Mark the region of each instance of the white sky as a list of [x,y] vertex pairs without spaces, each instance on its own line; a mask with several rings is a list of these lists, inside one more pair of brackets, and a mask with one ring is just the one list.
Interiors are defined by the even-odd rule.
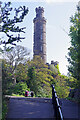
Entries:
[[[22,28],[22,26],[26,26],[26,34],[23,35],[27,38],[20,43],[20,45],[22,45],[31,49],[32,55],[33,57],[33,33],[34,27],[33,20],[36,15],[35,10],[35,8],[40,6],[44,7],[44,15],[47,20],[46,29],[46,35],[47,51],[47,61],[49,64],[51,60],[58,61],[59,63],[60,71],[63,75],[63,73],[66,75],[68,71],[66,65],[68,65],[67,59],[65,58],[65,54],[66,56],[68,52],[67,48],[68,49],[70,45],[70,37],[66,34],[69,33],[70,24],[70,19],[71,15],[75,15],[74,14],[77,10],[76,5],[77,7],[78,1],[79,0],[41,0],[43,1],[39,0],[16,0],[17,1],[12,3],[12,6],[17,8],[17,7],[21,5],[25,5],[29,8],[29,12],[25,19],[23,24],[20,24]],[[11,0],[11,1],[16,1],[15,0]],[[23,2],[26,1],[28,2]]]
[[49,3],[62,2],[78,2],[80,0],[4,0],[4,2],[10,1],[13,2],[42,2]]

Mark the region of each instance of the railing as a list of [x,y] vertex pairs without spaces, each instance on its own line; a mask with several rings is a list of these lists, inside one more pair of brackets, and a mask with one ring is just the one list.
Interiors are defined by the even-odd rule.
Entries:
[[54,110],[55,119],[58,120],[63,120],[63,117],[60,104],[59,103],[59,102],[55,89],[53,85],[52,86],[52,102]]

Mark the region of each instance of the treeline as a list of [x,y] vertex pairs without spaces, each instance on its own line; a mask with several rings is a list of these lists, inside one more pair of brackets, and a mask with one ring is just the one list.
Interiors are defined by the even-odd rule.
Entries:
[[77,10],[74,15],[73,14],[70,18],[71,25],[70,28],[69,35],[71,39],[70,43],[71,41],[71,43],[70,47],[68,49],[69,53],[68,51],[68,55],[67,59],[69,63],[68,69],[70,77],[71,76],[75,78],[73,79],[75,79],[77,84],[76,84],[74,89],[70,91],[70,95],[69,96],[79,102],[80,102],[80,5],[79,7],[80,2],[77,7]]
[[[69,35],[71,38],[71,46],[67,49],[69,50],[67,59],[68,59],[69,64],[68,69],[69,73],[69,77],[65,76],[60,74],[58,67],[58,66],[51,65],[49,66],[43,64],[42,60],[38,59],[40,58],[35,58],[32,60],[26,59],[29,54],[29,53],[24,51],[26,51],[23,46],[22,48],[21,46],[15,47],[13,46],[18,42],[26,38],[20,36],[21,33],[25,33],[25,27],[20,28],[19,24],[16,23],[22,23],[27,15],[29,11],[27,7],[26,9],[26,6],[21,6],[17,8],[14,9],[12,6],[11,2],[5,3],[0,2],[0,9],[1,13],[0,18],[1,16],[0,22],[2,26],[0,26],[0,32],[4,33],[6,36],[6,38],[0,38],[0,45],[4,45],[5,51],[3,51],[1,47],[0,46],[0,51],[6,52],[6,58],[2,60],[2,68],[3,94],[10,94],[15,93],[11,87],[12,87],[15,89],[14,87],[21,83],[21,87],[19,89],[22,87],[23,88],[32,90],[34,91],[36,96],[46,96],[50,97],[49,90],[51,94],[51,84],[54,84],[58,95],[60,97],[64,97],[68,96],[69,90],[73,89],[79,91],[80,91],[80,48],[80,14],[79,10],[80,10],[79,6],[77,7],[78,11],[70,19],[71,24],[70,28]],[[76,91],[73,91],[72,96],[74,99]],[[79,100],[80,98],[80,92],[77,92],[77,98],[79,95]],[[13,18],[9,15],[13,14],[14,12]],[[22,84],[25,82],[25,85]],[[24,88],[23,86],[27,85]],[[43,91],[47,91],[47,93],[45,92]],[[17,50],[17,54],[16,52]]]
[[4,51],[4,55],[5,57],[2,61],[2,83],[3,93],[5,95],[15,95],[13,94],[19,95],[23,95],[24,97],[25,90],[34,91],[35,96],[38,97],[50,97],[52,96],[52,92],[51,85],[52,84],[54,85],[57,92],[57,94],[59,98],[63,98],[68,97],[70,88],[71,86],[73,89],[74,85],[75,87],[76,81],[74,81],[74,78],[65,76],[66,75],[61,75],[59,70],[59,66],[58,64],[56,65],[52,64],[48,65],[47,64],[45,65],[41,59],[40,56],[36,56],[31,60],[30,61],[29,54],[30,54],[26,48],[21,46],[17,46],[8,51]]

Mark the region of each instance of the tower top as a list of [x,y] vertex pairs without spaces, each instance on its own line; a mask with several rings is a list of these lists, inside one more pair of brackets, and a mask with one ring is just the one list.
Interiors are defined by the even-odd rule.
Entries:
[[35,9],[36,13],[43,12],[44,12],[44,8],[39,6],[39,7]]
[[44,17],[43,12],[44,14],[44,8],[39,6],[39,7],[35,9],[36,13],[36,17]]

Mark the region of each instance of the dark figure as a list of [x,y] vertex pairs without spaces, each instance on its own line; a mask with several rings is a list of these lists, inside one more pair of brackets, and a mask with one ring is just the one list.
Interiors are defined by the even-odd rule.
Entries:
[[34,95],[32,91],[31,93],[31,97],[35,96]]
[[28,91],[25,91],[25,97],[29,96],[28,95]]

